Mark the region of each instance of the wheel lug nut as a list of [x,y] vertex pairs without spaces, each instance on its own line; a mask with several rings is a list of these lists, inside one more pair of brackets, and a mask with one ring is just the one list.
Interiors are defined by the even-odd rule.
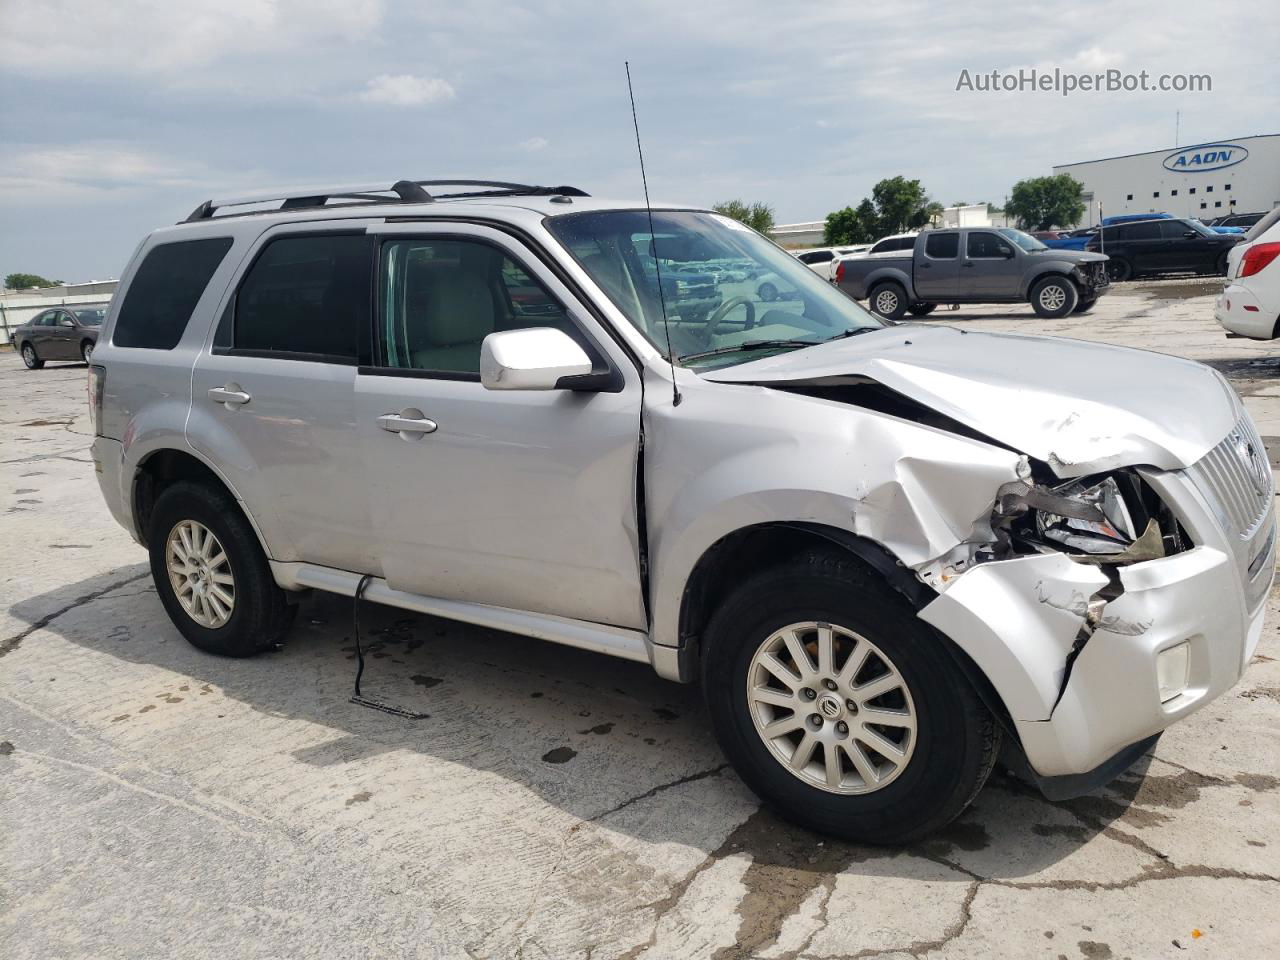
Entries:
[[825,682],[825,686],[829,691],[833,691],[837,689],[837,686],[834,680],[828,679]]
[[822,718],[816,714],[812,714],[809,719],[810,726],[816,729],[821,727],[823,724]]
[[843,722],[839,722],[836,726],[837,732],[842,736],[848,735],[849,730],[848,725]]
[[805,688],[801,691],[805,699],[812,700],[816,699],[816,692],[809,688]]
[[857,705],[852,699],[846,700],[846,706],[848,710],[852,713],[856,713],[858,709]]

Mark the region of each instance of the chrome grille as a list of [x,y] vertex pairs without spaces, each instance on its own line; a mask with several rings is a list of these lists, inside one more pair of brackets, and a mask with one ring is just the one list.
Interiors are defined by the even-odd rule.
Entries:
[[1226,438],[1189,469],[1188,473],[1216,513],[1225,530],[1243,540],[1252,539],[1268,512],[1274,493],[1274,482],[1266,449],[1250,418],[1245,413],[1238,421]]

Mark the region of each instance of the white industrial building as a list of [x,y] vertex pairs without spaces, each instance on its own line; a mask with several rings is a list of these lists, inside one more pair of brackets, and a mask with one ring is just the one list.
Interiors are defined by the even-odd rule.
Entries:
[[1206,220],[1234,213],[1265,212],[1280,204],[1280,133],[1245,137],[1057,166],[1053,168],[1054,174],[1068,173],[1083,185],[1087,211],[1080,225],[1096,225],[1101,217],[1125,214],[1166,212],[1179,217],[1194,217]]

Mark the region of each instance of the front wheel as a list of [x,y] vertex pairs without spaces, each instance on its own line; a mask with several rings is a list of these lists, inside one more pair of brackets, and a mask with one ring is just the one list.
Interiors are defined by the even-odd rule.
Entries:
[[44,365],[44,361],[39,358],[36,353],[34,347],[29,343],[25,343],[21,349],[21,353],[25,366],[29,369],[36,370],[41,369]]
[[908,306],[905,292],[899,284],[892,282],[884,282],[873,288],[870,294],[869,301],[872,311],[888,320],[897,321],[906,313]]
[[1114,258],[1110,258],[1106,263],[1106,270],[1109,280],[1114,283],[1128,280],[1132,275],[1132,270],[1128,262],[1122,259]]
[[778,288],[772,283],[767,281],[760,285],[757,292],[760,299],[765,302],[772,302],[778,300]]
[[702,665],[703,688],[718,741],[745,783],[769,805],[799,824],[858,843],[905,844],[944,826],[968,806],[987,779],[999,749],[1000,730],[935,634],[876,576],[852,558],[818,552],[764,572],[742,584],[716,612],[706,631]]
[[92,341],[85,340],[81,345],[80,353],[83,361],[87,364],[91,361],[94,345]]
[[296,610],[276,584],[254,532],[236,501],[223,491],[200,483],[179,482],[164,490],[153,508],[148,538],[151,569],[156,590],[172,622],[190,643],[207,652],[230,657],[249,657],[281,642]]
[[1079,302],[1079,293],[1074,283],[1065,277],[1052,276],[1043,279],[1034,284],[1031,290],[1029,300],[1036,314],[1043,318],[1061,318],[1071,313]]
[[1093,298],[1087,299],[1081,299],[1077,304],[1073,311],[1074,314],[1083,314],[1088,312],[1095,306],[1097,297]]
[[1229,255],[1225,251],[1218,259],[1215,267],[1216,275],[1224,277],[1228,275],[1229,269]]
[[934,311],[937,305],[933,303],[918,302],[913,304],[908,308],[908,312],[913,316],[918,317],[926,316]]

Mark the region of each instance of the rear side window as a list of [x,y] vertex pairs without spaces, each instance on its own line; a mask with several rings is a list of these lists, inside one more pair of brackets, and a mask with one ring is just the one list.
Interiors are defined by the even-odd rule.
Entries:
[[232,245],[232,238],[210,238],[157,245],[149,251],[132,279],[117,318],[112,340],[115,346],[167,350],[172,349],[180,340],[195,307],[213,274]]
[[236,294],[232,343],[237,351],[265,352],[355,363],[361,330],[369,328],[373,245],[367,236],[334,234],[278,238],[266,246],[248,271]]
[[926,238],[925,249],[926,255],[933,259],[953,259],[957,257],[959,246],[959,236],[955,233],[932,233]]

